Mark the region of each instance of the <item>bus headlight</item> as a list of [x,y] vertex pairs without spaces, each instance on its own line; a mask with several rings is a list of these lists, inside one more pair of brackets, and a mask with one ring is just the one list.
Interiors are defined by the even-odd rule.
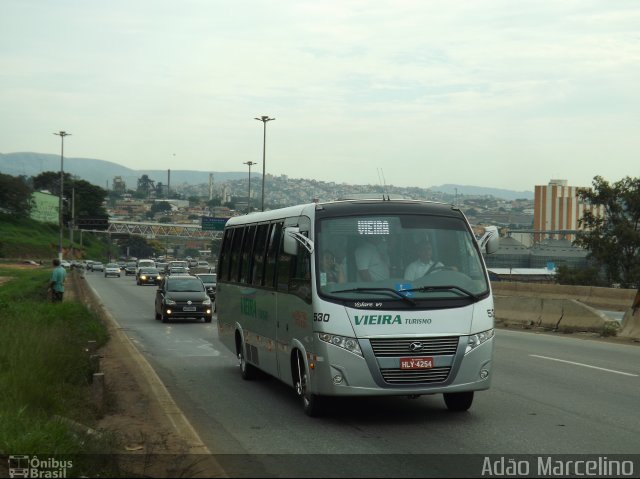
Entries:
[[212,299],[208,298],[204,300],[202,304],[206,306],[210,306],[211,304],[211,300]]
[[326,342],[344,349],[357,355],[362,356],[362,352],[359,345],[358,341],[354,338],[346,337],[324,333],[319,333],[318,335],[320,340]]
[[471,351],[494,336],[494,329],[490,329],[479,333],[477,333],[468,337],[468,343],[466,347],[465,354],[469,353]]

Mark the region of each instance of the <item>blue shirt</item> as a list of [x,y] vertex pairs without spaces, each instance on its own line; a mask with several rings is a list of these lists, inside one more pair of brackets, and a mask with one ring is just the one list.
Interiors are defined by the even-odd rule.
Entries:
[[66,276],[66,271],[62,266],[58,266],[53,269],[51,276],[51,282],[54,282],[53,290],[57,292],[64,292],[64,283]]

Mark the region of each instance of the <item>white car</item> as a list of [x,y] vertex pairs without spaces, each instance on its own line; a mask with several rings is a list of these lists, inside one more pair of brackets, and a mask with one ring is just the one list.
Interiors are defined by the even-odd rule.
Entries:
[[98,271],[104,272],[105,267],[103,263],[93,261],[90,266],[90,270],[95,272]]
[[121,272],[120,267],[117,263],[109,263],[105,266],[104,270],[104,274],[105,278],[109,276],[115,276],[119,277],[121,276]]

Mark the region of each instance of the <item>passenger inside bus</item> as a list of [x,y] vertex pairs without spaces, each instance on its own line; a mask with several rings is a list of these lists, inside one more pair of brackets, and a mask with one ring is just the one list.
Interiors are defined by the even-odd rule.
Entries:
[[386,246],[381,235],[365,235],[362,242],[356,249],[355,254],[355,261],[359,279],[363,281],[377,281],[389,279],[390,275],[388,257],[386,253]]
[[343,265],[337,261],[335,256],[330,250],[325,250],[322,255],[321,274],[324,274],[326,279],[326,283],[344,283],[346,279],[345,277]]
[[406,267],[404,274],[404,279],[410,281],[418,279],[436,270],[444,268],[444,264],[432,258],[432,244],[427,240],[421,240],[416,247],[416,252],[417,258]]

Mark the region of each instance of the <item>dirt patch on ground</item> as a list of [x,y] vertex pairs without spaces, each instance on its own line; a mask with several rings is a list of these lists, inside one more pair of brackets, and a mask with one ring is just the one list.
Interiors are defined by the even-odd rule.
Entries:
[[107,318],[78,271],[70,275],[70,284],[65,293],[65,300],[79,300],[97,313],[109,330],[110,340],[98,353],[100,360],[100,372],[104,373],[105,390],[103,415],[96,425],[98,431],[113,438],[110,454],[116,454],[126,472],[131,476],[154,477],[226,477],[221,468],[188,425],[184,426],[183,417],[171,399],[158,393],[158,387],[164,387],[153,383],[154,379],[144,367],[146,363],[129,342],[122,331],[118,331],[116,324]]
[[113,453],[117,454],[123,468],[133,476],[139,475],[143,477],[212,477],[212,472],[203,471],[198,457],[193,455],[192,445],[187,438],[180,436],[155,397],[151,394],[133,363],[130,353],[110,326],[111,341],[99,350],[101,370],[104,374],[106,387],[105,414],[98,422],[97,429],[115,438]]

